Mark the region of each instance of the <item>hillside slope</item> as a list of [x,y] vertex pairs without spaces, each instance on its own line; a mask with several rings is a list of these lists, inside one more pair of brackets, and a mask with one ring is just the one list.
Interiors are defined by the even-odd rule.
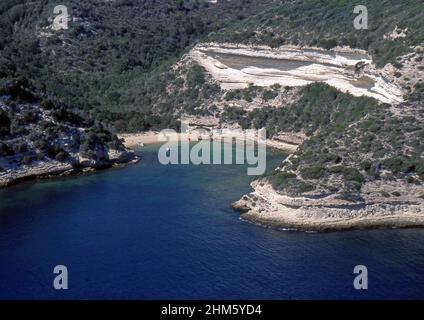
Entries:
[[20,181],[38,178],[69,175],[85,172],[89,172],[114,165],[139,160],[134,152],[127,150],[110,127],[95,121],[85,113],[77,109],[72,109],[64,105],[55,104],[48,100],[42,100],[37,97],[27,82],[21,79],[10,83],[0,89],[0,187],[5,187]]
[[[219,1],[215,4],[207,1],[155,1],[154,5],[144,0],[96,1],[67,1],[72,19],[69,30],[53,31],[49,28],[53,1],[35,2],[23,1],[5,1],[0,12],[3,27],[0,76],[2,84],[23,75],[32,83],[35,92],[45,98],[89,111],[95,118],[126,132],[179,127],[179,119],[188,119],[194,124],[208,123],[211,127],[229,129],[266,128],[270,142],[289,144],[296,149],[276,170],[253,184],[254,192],[238,201],[235,206],[247,218],[261,222],[304,229],[322,230],[374,226],[424,226],[424,48],[424,16],[421,1],[369,0]],[[369,15],[369,29],[357,31],[353,26],[355,4],[367,5]]]
[[178,59],[185,50],[210,32],[240,20],[283,1],[269,0],[226,0],[215,3],[204,0],[193,1],[189,0],[117,0],[113,1],[95,0],[64,0],[59,3],[68,9],[69,21],[67,30],[54,30],[53,25],[55,1],[6,0],[0,3],[0,83],[18,77],[26,77],[32,84],[39,95],[52,99],[56,99],[69,105],[89,111],[95,119],[117,124],[120,130],[137,131],[153,127],[157,128],[176,127],[177,123],[172,107],[152,110],[151,103],[155,93],[163,85],[156,76]]
[[[424,55],[422,38],[424,18],[415,1],[398,4],[386,1],[388,7],[373,28],[359,32],[356,36],[368,38],[367,52],[350,66],[341,64],[339,57],[345,52],[360,47],[360,43],[334,43],[334,47],[307,40],[311,33],[329,41],[330,36],[342,39],[350,29],[338,28],[341,22],[352,16],[353,6],[343,1],[294,1],[276,10],[269,10],[210,36],[213,43],[206,42],[197,46],[170,70],[165,73],[167,98],[161,98],[160,103],[171,104],[177,101],[178,112],[195,123],[216,123],[216,127],[267,128],[269,138],[299,145],[297,150],[276,170],[253,184],[254,191],[233,205],[248,219],[277,226],[319,230],[346,229],[360,227],[397,226],[424,226],[424,105],[423,101]],[[385,94],[376,83],[362,83],[362,77],[370,77],[370,72],[382,78],[389,89],[392,84],[398,90],[398,99],[387,99],[376,94]],[[330,14],[323,31],[309,23],[285,24],[287,16],[314,22],[321,18],[325,7]],[[265,30],[273,30],[274,36],[299,34],[298,41],[286,41],[275,44],[262,37]],[[384,38],[398,25],[407,30],[405,38]],[[340,74],[346,76],[352,84],[370,92],[364,92],[344,86]],[[320,63],[328,69],[343,66],[341,70],[323,75]],[[377,1],[369,1],[371,11],[377,9]],[[316,52],[320,52],[320,59],[329,56],[328,61],[318,61]],[[307,9],[309,15],[300,15]],[[328,85],[314,82],[326,81]],[[381,45],[386,49],[380,52]]]

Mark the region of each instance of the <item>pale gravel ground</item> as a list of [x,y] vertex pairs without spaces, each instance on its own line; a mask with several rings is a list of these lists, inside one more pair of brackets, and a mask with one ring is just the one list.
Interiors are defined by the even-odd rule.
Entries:
[[[385,75],[383,70],[378,70],[373,66],[372,61],[365,51],[342,48],[332,51],[328,51],[316,48],[300,48],[292,46],[284,46],[277,49],[226,44],[203,44],[196,47],[187,55],[206,69],[215,79],[221,83],[221,88],[226,90],[246,88],[250,84],[266,87],[277,83],[283,86],[303,86],[315,82],[324,82],[344,92],[348,92],[356,96],[369,96],[386,103],[398,103],[403,101],[403,92],[398,86],[383,79],[390,79],[390,76]],[[362,76],[355,75],[354,68],[358,62],[363,62],[367,65]],[[264,63],[266,67],[257,66]],[[367,86],[363,87],[366,79]]]

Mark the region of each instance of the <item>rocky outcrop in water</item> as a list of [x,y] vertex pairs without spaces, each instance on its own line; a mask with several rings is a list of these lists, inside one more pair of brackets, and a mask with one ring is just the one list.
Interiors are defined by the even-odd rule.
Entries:
[[233,204],[232,207],[240,213],[244,219],[254,222],[282,229],[305,231],[331,231],[374,228],[391,228],[424,227],[424,192],[421,186],[412,185],[400,182],[369,183],[364,185],[363,190],[357,199],[344,199],[337,194],[316,194],[312,196],[291,196],[278,192],[265,180],[259,180],[252,183],[254,191]]
[[37,179],[42,179],[67,176],[92,172],[103,169],[109,168],[115,165],[138,162],[141,159],[132,151],[109,150],[108,157],[102,160],[96,160],[90,159],[78,154],[65,162],[61,162],[54,159],[37,161],[29,165],[21,165],[4,169],[0,174],[0,187],[6,187],[22,181]]

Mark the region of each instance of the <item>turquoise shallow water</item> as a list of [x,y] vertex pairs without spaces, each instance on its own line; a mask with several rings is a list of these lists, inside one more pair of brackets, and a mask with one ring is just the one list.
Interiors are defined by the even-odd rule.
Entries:
[[[122,169],[110,170],[89,176],[22,184],[0,191],[0,299],[33,298],[62,299],[68,298],[105,299],[119,298],[140,299],[326,299],[334,298],[357,299],[424,298],[424,230],[375,230],[332,233],[327,234],[287,232],[260,227],[240,220],[238,214],[229,209],[230,204],[249,191],[251,178],[246,175],[246,167],[233,165],[213,166],[163,166],[157,162],[157,145],[144,148],[142,163]],[[69,290],[59,291],[53,289],[53,267],[60,264],[67,265],[69,273]],[[360,264],[367,265],[369,273],[369,290],[359,291],[353,289],[353,267]],[[268,168],[276,167],[283,155],[269,153]]]

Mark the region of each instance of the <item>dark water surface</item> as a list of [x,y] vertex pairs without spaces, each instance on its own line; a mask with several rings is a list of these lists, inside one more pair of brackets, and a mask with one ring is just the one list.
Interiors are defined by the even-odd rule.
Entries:
[[[143,150],[144,158],[140,164],[122,169],[105,171],[91,176],[23,184],[0,191],[0,298],[50,298],[54,299],[75,298],[188,299],[301,299],[344,298],[354,299],[387,298],[424,298],[424,229],[359,231],[322,234],[287,232],[263,228],[240,220],[238,215],[229,208],[230,204],[251,190],[249,184],[252,178],[246,175],[246,167],[233,165],[212,166],[161,166],[157,160],[157,146],[150,146]],[[369,291],[356,291],[353,287],[353,267],[360,264],[367,265],[369,273]],[[69,272],[69,290],[56,291],[53,287],[54,265],[66,265]],[[283,155],[269,153],[268,168],[275,167],[282,159]]]

